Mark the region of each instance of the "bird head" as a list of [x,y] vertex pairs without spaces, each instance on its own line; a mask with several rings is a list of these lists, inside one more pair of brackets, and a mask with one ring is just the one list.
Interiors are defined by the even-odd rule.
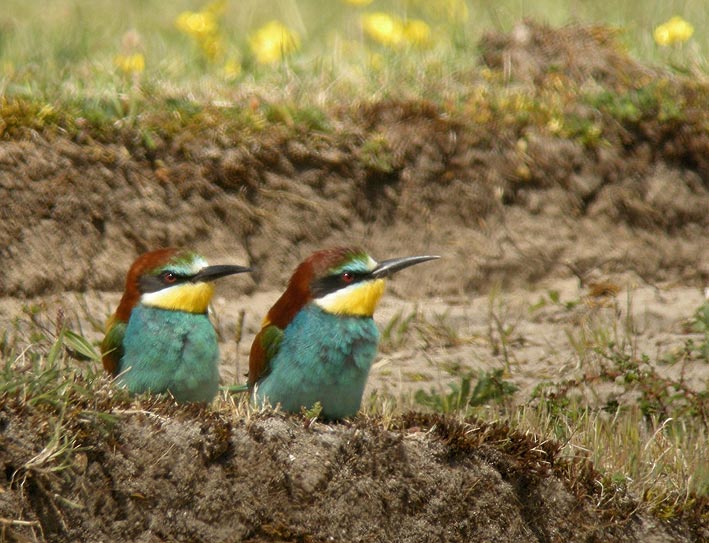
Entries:
[[224,265],[209,266],[203,257],[194,252],[172,248],[154,250],[144,254],[134,261],[127,275],[125,290],[116,313],[116,319],[127,322],[133,307],[139,302],[145,305],[158,308],[196,313],[205,313],[214,292],[212,282],[220,277],[250,271],[246,266]]
[[242,266],[225,265],[209,266],[203,257],[193,252],[170,248],[153,251],[143,254],[134,261],[127,275],[125,289],[117,310],[106,322],[106,334],[101,345],[102,358],[104,367],[111,374],[116,374],[123,351],[122,346],[123,336],[133,308],[139,303],[149,306],[170,310],[194,313],[205,313],[213,295],[212,281],[228,275],[250,271],[250,269]]
[[301,308],[308,303],[313,303],[328,313],[339,315],[371,317],[384,291],[385,279],[400,270],[413,265],[438,258],[438,256],[414,256],[377,261],[360,248],[339,247],[315,252],[298,266],[291,278],[285,292],[272,308],[264,321],[264,325],[271,324],[284,328]]

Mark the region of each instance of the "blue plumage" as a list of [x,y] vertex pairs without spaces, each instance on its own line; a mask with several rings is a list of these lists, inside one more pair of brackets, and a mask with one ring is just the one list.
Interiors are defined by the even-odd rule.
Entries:
[[219,353],[216,333],[206,314],[161,309],[138,304],[133,310],[123,338],[123,355],[120,360],[118,383],[124,385],[133,393],[153,392],[157,393],[170,392],[178,402],[210,402],[216,395],[219,383]]
[[256,399],[260,403],[267,399],[276,399],[285,411],[298,412],[302,406],[309,407],[319,401],[322,406],[322,417],[336,419],[354,416],[359,409],[363,392],[372,363],[376,355],[379,335],[376,325],[371,317],[332,315],[312,303],[305,306],[285,328],[277,353],[270,361],[268,374],[260,380],[255,392]]

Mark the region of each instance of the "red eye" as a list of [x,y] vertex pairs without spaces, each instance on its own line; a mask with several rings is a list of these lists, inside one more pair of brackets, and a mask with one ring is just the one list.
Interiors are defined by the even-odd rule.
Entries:
[[172,272],[163,272],[162,277],[164,282],[169,284],[173,283],[177,280],[177,276]]
[[341,276],[343,282],[348,284],[352,282],[354,278],[354,275],[350,272],[343,272]]

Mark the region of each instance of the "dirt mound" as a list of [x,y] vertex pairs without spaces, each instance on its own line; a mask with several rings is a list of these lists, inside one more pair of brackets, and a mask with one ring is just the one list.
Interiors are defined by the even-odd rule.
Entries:
[[[0,196],[5,202],[2,225],[3,257],[14,264],[0,279],[0,294],[27,296],[62,290],[121,289],[126,266],[138,253],[157,246],[194,246],[213,259],[252,263],[259,269],[254,279],[264,287],[279,286],[297,262],[314,249],[332,244],[359,243],[381,258],[408,253],[442,253],[447,263],[434,282],[415,280],[421,294],[458,293],[498,283],[521,285],[552,275],[564,275],[565,266],[605,269],[631,269],[651,281],[679,274],[704,281],[709,274],[706,256],[697,248],[707,243],[708,184],[693,169],[669,166],[648,156],[629,167],[621,148],[592,153],[575,143],[531,134],[525,157],[501,143],[491,148],[476,148],[467,129],[418,113],[413,117],[396,104],[378,106],[384,114],[363,134],[383,138],[387,164],[372,165],[362,160],[363,147],[337,148],[334,143],[268,142],[225,149],[202,142],[191,149],[186,160],[178,149],[165,148],[159,163],[131,155],[122,144],[86,145],[60,138],[0,143]],[[528,163],[533,179],[520,184],[509,171],[515,163]]]
[[511,79],[540,85],[548,75],[562,74],[581,86],[587,83],[599,84],[621,90],[638,85],[646,85],[652,78],[657,76],[657,71],[642,65],[631,58],[623,51],[617,39],[619,32],[606,26],[591,26],[575,24],[555,30],[546,25],[530,20],[526,20],[515,25],[510,34],[490,33],[484,35],[479,45],[483,62],[491,68],[506,71]]
[[266,414],[238,417],[157,403],[140,410],[121,408],[114,399],[107,407],[113,414],[109,423],[92,419],[93,406],[76,405],[61,423],[74,434],[72,463],[61,464],[61,452],[46,424],[46,410],[22,407],[22,417],[11,404],[3,407],[0,459],[8,490],[0,494],[0,517],[24,521],[4,526],[3,537],[14,542],[37,536],[49,541],[343,541],[675,541],[697,540],[698,533],[663,525],[635,513],[634,499],[598,486],[599,475],[586,459],[560,458],[558,444],[515,432],[501,424],[465,423],[433,416],[412,415],[391,421],[359,420],[347,425],[325,425],[300,418]]

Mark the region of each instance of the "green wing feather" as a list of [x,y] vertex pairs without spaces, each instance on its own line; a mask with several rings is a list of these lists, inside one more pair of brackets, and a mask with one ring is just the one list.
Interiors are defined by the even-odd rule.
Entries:
[[120,361],[123,355],[123,341],[127,325],[124,321],[113,320],[113,322],[109,321],[106,334],[101,344],[101,349],[103,365],[106,371],[114,375],[118,374]]
[[269,364],[271,359],[278,353],[284,336],[284,331],[275,325],[270,325],[264,329],[263,334],[261,338],[261,342],[264,348],[267,364]]
[[279,350],[284,336],[283,330],[275,325],[268,325],[259,332],[252,345],[249,362],[249,377],[248,382],[250,387],[254,387],[255,383],[270,373],[270,361],[275,357]]

